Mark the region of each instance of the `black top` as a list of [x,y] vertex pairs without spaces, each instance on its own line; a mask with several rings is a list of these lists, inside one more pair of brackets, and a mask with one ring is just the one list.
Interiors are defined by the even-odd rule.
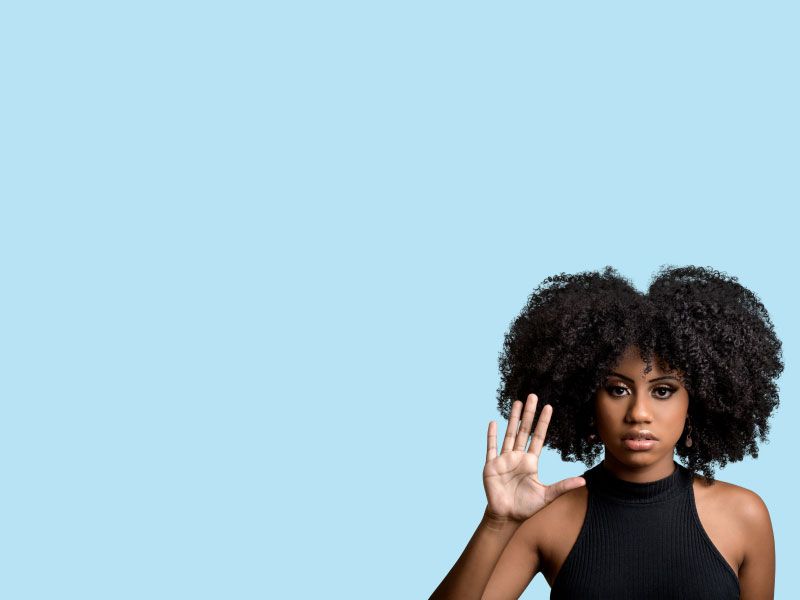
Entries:
[[730,600],[739,598],[739,583],[736,574],[714,545],[701,525],[697,512],[692,484],[693,476],[690,470],[674,461],[676,467],[672,474],[662,479],[644,483],[630,482],[617,478],[601,462],[584,473],[588,494],[587,512],[578,538],[557,575],[551,590],[550,600],[600,599],[604,600],[645,599],[651,600],[674,599]]

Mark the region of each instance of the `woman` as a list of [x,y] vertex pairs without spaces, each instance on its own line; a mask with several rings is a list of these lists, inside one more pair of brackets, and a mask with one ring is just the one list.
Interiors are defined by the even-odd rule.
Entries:
[[[776,379],[782,371],[781,346],[763,303],[733,277],[701,267],[661,267],[644,295],[610,266],[601,271],[549,277],[536,289],[506,335],[500,362],[503,385],[498,389],[498,409],[509,420],[501,451],[497,453],[495,421],[490,421],[483,479],[488,502],[482,520],[464,552],[430,598],[517,599],[539,571],[551,586],[551,598],[681,598],[761,600],[773,598],[775,567],[774,541],[769,511],[760,497],[746,488],[715,480],[712,464],[741,461],[746,453],[758,457],[756,437],[765,442],[769,418],[779,403]],[[541,482],[537,461],[545,442],[566,459],[592,464],[602,449],[604,460],[582,474],[547,485]],[[674,454],[686,461],[687,467],[675,461]]]

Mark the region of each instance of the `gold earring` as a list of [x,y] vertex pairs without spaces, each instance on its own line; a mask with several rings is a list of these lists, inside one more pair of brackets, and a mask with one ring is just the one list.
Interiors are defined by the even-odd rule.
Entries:
[[692,427],[690,423],[689,424],[687,419],[688,432],[685,441],[685,445],[687,448],[692,446],[693,442],[691,438],[691,431]]

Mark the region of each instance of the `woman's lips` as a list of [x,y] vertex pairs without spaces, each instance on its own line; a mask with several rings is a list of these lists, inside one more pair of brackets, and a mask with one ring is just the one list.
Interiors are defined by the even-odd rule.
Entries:
[[623,442],[626,447],[631,450],[638,451],[642,451],[651,449],[658,441],[651,439],[643,439],[639,440],[635,439],[624,439]]

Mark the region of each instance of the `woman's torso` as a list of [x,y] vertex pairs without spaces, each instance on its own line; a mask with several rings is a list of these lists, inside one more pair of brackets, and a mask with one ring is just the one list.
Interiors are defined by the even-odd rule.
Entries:
[[[536,544],[539,549],[540,570],[552,589],[561,570],[579,538],[587,513],[590,492],[586,485],[564,494],[548,506],[549,512],[537,527]],[[703,479],[695,476],[691,485],[693,494],[690,498],[694,503],[700,524],[718,554],[730,567],[738,579],[738,571],[744,557],[745,539],[733,513],[737,504],[731,501],[741,488],[718,480],[710,486],[706,485]]]

